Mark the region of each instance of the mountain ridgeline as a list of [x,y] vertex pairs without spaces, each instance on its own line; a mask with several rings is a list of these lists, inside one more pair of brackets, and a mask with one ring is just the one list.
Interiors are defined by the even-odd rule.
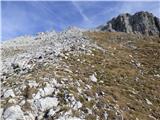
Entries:
[[160,19],[152,14],[153,13],[146,12],[140,11],[142,12],[138,12],[133,15],[129,14],[130,13],[121,14],[115,18],[112,19],[105,24],[98,27],[97,28],[98,30],[103,31],[118,32],[122,32],[138,34],[142,34],[151,36],[155,35],[159,35],[160,37]]

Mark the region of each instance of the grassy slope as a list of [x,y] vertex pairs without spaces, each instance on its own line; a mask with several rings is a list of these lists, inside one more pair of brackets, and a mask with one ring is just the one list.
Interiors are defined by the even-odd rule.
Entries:
[[[116,112],[107,110],[102,108],[106,105],[114,106],[118,106],[118,110],[123,114],[124,119],[129,120],[138,118],[139,119],[149,120],[155,118],[160,119],[160,93],[159,95],[160,87],[160,77],[155,75],[157,75],[160,73],[160,39],[157,37],[151,37],[139,36],[122,33],[115,33],[93,32],[91,33],[87,33],[85,34],[95,41],[99,46],[103,47],[107,51],[103,52],[98,50],[93,50],[93,55],[83,55],[76,57],[74,56],[65,61],[71,66],[72,71],[78,70],[77,77],[83,79],[85,83],[93,86],[91,90],[92,91],[88,91],[91,96],[94,97],[96,93],[102,92],[105,94],[99,98],[99,102],[102,106],[97,109],[95,113],[100,115],[107,111],[110,119],[114,119]],[[96,84],[91,83],[87,81],[88,76],[96,72],[98,80]],[[148,99],[153,105],[146,104]],[[77,58],[79,60],[84,62],[77,62]]]
[[[160,93],[159,95],[160,87],[160,77],[155,76],[160,73],[160,39],[157,37],[140,37],[133,35],[122,33],[110,33],[97,32],[93,33],[85,33],[101,46],[107,50],[104,54],[99,51],[95,51],[94,56],[83,56],[82,59],[85,59],[90,62],[90,65],[94,65],[95,67],[94,69],[90,69],[90,67],[82,66],[82,70],[89,71],[96,71],[97,75],[98,75],[98,79],[104,81],[104,84],[95,86],[102,89],[106,93],[105,97],[106,103],[108,98],[113,98],[108,102],[113,102],[113,104],[118,104],[123,113],[125,119],[133,119],[137,118],[146,120],[153,118],[148,116],[153,116],[160,120]],[[152,102],[152,105],[148,105],[146,102],[146,98]],[[112,99],[114,99],[118,102],[114,103]]]

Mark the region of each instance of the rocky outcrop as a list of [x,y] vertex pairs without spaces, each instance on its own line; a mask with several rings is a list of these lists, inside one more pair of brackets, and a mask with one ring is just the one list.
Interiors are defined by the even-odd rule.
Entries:
[[133,15],[132,15],[128,13],[119,15],[118,17],[114,18],[108,22],[107,23],[107,24],[99,26],[98,29],[102,31],[108,31],[113,32],[115,31],[120,32],[133,33],[138,34],[151,35],[149,36],[154,35],[159,35],[160,33],[160,20],[159,18],[154,16],[153,14],[148,12],[145,12],[141,11],[143,12],[138,12]]

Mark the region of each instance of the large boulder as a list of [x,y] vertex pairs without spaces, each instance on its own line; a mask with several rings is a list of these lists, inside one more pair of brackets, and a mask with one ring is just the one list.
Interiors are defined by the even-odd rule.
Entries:
[[4,115],[3,116],[4,120],[24,120],[24,116],[23,111],[22,111],[20,106],[16,105],[15,105],[13,106],[12,106],[8,108],[4,111]]
[[43,98],[35,100],[35,104],[38,110],[43,111],[45,111],[52,108],[53,107],[57,107],[58,103],[59,103],[57,98],[53,97],[45,97],[47,98]]

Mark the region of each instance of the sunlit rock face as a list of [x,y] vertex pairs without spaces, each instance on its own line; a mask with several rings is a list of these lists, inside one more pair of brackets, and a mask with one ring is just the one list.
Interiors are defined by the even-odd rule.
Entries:
[[115,18],[114,18],[108,22],[107,23],[106,25],[99,26],[98,29],[102,31],[109,31],[113,32],[115,31],[120,32],[133,33],[137,34],[154,35],[159,35],[160,33],[160,20],[159,18],[154,16],[152,13],[146,12],[138,12],[133,15],[126,13],[127,14],[122,14]]

